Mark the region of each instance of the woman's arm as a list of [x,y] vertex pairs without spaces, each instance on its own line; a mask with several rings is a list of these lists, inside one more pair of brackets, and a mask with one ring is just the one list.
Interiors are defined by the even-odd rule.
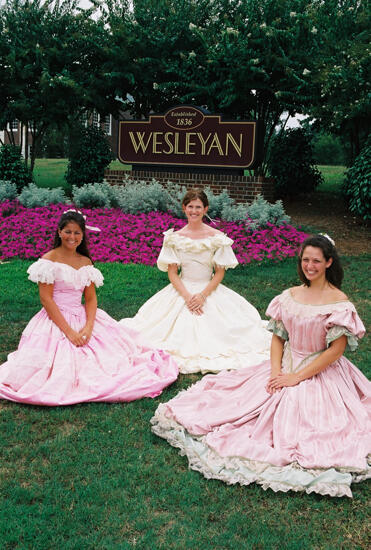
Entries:
[[296,373],[289,373],[283,374],[279,373],[276,377],[274,377],[271,384],[272,388],[279,389],[283,387],[292,386],[296,385],[304,380],[312,377],[326,369],[331,364],[341,357],[345,351],[347,340],[346,336],[344,335],[335,340],[330,344],[329,348],[324,351],[302,370]]
[[272,382],[277,376],[281,371],[282,363],[282,359],[284,347],[285,340],[280,337],[276,334],[272,334],[272,338],[270,351],[271,373],[266,388],[267,392],[272,394],[277,390],[272,386]]
[[57,305],[53,299],[53,290],[54,286],[53,284],[39,283],[39,290],[40,300],[42,305],[46,311],[49,317],[75,346],[80,346],[84,345],[85,341],[77,332],[72,329],[63,316]]
[[175,289],[182,297],[187,304],[192,295],[188,292],[178,274],[178,264],[168,264],[168,276],[169,280]]
[[214,291],[224,278],[225,274],[225,268],[217,266],[215,268],[214,275],[210,281],[205,288],[201,292],[196,294],[192,296],[190,301],[189,306],[192,310],[197,311],[202,311],[202,307],[208,296]]
[[84,293],[86,316],[86,323],[84,327],[78,332],[83,339],[85,344],[89,341],[93,330],[96,315],[97,305],[97,300],[95,286],[93,282],[87,287],[85,287]]

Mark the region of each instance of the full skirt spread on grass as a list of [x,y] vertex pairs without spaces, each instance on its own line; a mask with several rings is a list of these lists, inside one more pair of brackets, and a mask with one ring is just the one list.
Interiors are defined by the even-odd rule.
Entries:
[[[52,406],[99,401],[109,402],[130,401],[145,397],[155,397],[178,377],[178,369],[174,360],[166,353],[148,346],[136,332],[126,329],[101,309],[97,310],[93,331],[89,342],[81,347],[76,347],[49,317],[43,308],[30,321],[24,331],[17,351],[10,354],[0,370],[0,398],[23,403]],[[34,282],[54,284],[53,299],[69,325],[77,332],[83,328],[86,322],[85,307],[80,303],[83,289],[93,282],[97,286],[103,285],[103,278],[99,270],[91,266],[85,266],[77,270],[67,264],[41,259],[29,267],[29,278]]]
[[[270,376],[270,361],[235,371],[223,371],[216,375],[207,375],[200,381],[168,402],[160,405],[152,419],[153,431],[179,449],[188,459],[190,467],[200,472],[207,478],[219,479],[229,484],[237,483],[245,485],[255,482],[263,487],[285,492],[290,490],[334,496],[351,496],[351,484],[371,477],[370,451],[371,447],[371,383],[344,355],[318,374],[295,385],[270,394],[265,389]],[[299,304],[292,297],[289,289],[272,301],[266,313],[271,317],[269,328],[286,341],[282,363],[282,372],[297,372],[304,368],[334,340],[346,334],[350,350],[357,347],[357,338],[364,335],[364,327],[353,305],[347,301],[318,306]]]
[[[186,222],[168,213],[157,212],[132,214],[126,214],[118,209],[84,209],[89,225],[100,227],[101,233],[89,233],[90,250],[94,261],[107,262],[139,263],[146,265],[155,265],[163,240],[163,232],[172,227],[176,230],[184,226]],[[37,259],[52,247],[57,221],[63,212],[70,207],[62,204],[31,208],[24,207],[17,201],[3,201],[0,205],[0,259],[20,258],[27,259]],[[268,224],[266,228],[253,231],[246,222],[230,222],[218,221],[216,227],[228,235],[234,242],[233,249],[240,264],[246,264],[254,260],[259,261],[266,259],[277,260],[295,256],[298,248],[307,235],[289,224],[285,224],[279,227]]]

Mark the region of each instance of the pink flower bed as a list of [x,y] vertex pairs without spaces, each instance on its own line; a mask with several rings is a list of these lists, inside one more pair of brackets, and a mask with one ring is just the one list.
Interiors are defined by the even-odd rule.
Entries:
[[[126,214],[118,209],[84,209],[83,213],[87,216],[87,224],[102,228],[100,233],[89,232],[89,247],[94,261],[107,262],[138,263],[149,265],[155,265],[163,240],[163,232],[172,227],[176,230],[181,228],[186,222],[169,213],[153,212],[146,214]],[[60,216],[68,207],[61,204],[44,207],[26,208],[16,200],[0,203],[0,259],[7,259],[15,257],[27,259],[36,259],[52,247],[57,222]],[[254,231],[249,230],[244,223],[218,221],[217,227],[234,240],[233,248],[239,262],[245,264],[253,260],[260,261],[266,259],[280,260],[295,255],[298,247],[307,235],[289,224],[280,227],[272,226]]]

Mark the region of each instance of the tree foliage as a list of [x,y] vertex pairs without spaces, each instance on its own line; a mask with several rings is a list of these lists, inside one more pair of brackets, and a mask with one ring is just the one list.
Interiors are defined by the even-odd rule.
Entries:
[[11,144],[5,144],[0,147],[0,180],[8,181],[15,184],[18,193],[20,193],[25,186],[32,181],[32,175],[21,159],[21,153],[20,148]]
[[85,128],[81,127],[77,136],[75,145],[71,153],[66,175],[66,179],[72,188],[73,184],[78,187],[88,183],[103,182],[104,170],[113,159],[112,151],[102,130],[93,126],[89,126]]
[[317,168],[313,166],[313,151],[311,141],[311,134],[300,128],[294,128],[282,132],[275,136],[270,153],[269,164],[269,171],[275,182],[275,195],[280,198],[297,196],[296,195],[313,191],[315,188],[323,179],[321,174]]
[[344,186],[344,192],[345,196],[348,201],[350,210],[356,215],[362,217],[366,222],[370,222],[371,218],[371,134],[370,134],[366,143],[361,152],[356,159],[353,166],[347,171]]
[[106,72],[107,61],[109,57],[108,34],[102,23],[91,18],[93,10],[80,10],[78,0],[61,0],[55,3],[44,0],[7,0],[0,10],[1,50],[0,75],[4,76],[7,90],[0,119],[1,128],[16,118],[26,126],[32,135],[31,164],[32,169],[39,142],[50,125],[62,125],[68,120],[76,120],[83,111],[97,109],[102,113],[117,111],[117,103],[110,79]]
[[345,140],[350,144],[350,164],[354,161],[367,137],[370,128],[371,112],[370,74],[371,70],[370,39],[370,6],[368,1],[352,0],[326,0],[326,2],[318,2],[313,17],[319,50],[314,62],[313,75],[313,81],[314,91],[310,108],[306,109],[316,121],[316,125],[334,134],[342,135]]

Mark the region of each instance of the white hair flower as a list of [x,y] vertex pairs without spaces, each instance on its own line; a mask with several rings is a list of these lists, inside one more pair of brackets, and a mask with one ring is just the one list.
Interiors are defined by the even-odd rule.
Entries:
[[324,233],[318,233],[322,236],[331,242],[332,245],[335,246],[335,242],[328,234]]

